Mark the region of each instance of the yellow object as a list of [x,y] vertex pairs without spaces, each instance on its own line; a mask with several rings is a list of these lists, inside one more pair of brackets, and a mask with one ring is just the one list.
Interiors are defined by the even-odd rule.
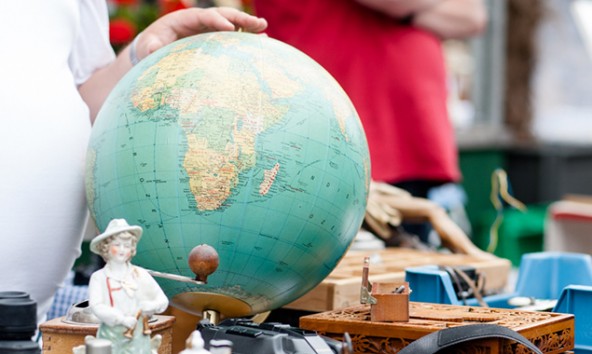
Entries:
[[490,199],[497,212],[496,218],[490,229],[490,241],[486,252],[492,253],[496,250],[498,242],[499,234],[498,235],[499,228],[503,220],[503,214],[504,206],[502,201],[504,201],[513,207],[523,212],[527,210],[526,204],[525,205],[510,194],[508,190],[508,180],[507,173],[502,169],[496,169],[492,174],[491,183],[492,187],[490,197]]

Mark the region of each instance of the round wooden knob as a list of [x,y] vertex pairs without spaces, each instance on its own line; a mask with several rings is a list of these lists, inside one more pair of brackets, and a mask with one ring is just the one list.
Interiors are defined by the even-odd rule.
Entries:
[[217,268],[219,264],[219,257],[217,251],[212,247],[206,244],[202,244],[195,247],[190,251],[188,259],[188,263],[190,268],[196,275],[195,279],[202,282],[207,283],[207,277],[214,272]]

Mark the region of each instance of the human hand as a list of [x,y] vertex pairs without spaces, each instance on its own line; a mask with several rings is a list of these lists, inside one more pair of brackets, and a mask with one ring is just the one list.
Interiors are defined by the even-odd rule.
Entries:
[[180,10],[170,13],[158,19],[149,26],[139,35],[135,44],[136,56],[140,60],[164,46],[184,37],[201,33],[217,31],[233,31],[239,28],[247,32],[252,32],[256,33],[265,30],[267,26],[267,20],[253,16],[231,7],[214,7],[210,8],[192,8]]

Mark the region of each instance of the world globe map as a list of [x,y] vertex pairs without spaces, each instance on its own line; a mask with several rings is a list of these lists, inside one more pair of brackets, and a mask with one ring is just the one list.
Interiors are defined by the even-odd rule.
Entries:
[[217,311],[228,316],[246,316],[277,308],[295,300],[315,287],[335,268],[355,237],[364,217],[370,179],[370,164],[366,139],[358,116],[350,100],[336,81],[317,63],[295,48],[266,36],[240,32],[214,32],[178,40],[148,56],[123,77],[108,97],[94,124],[88,149],[86,186],[89,209],[99,229],[104,230],[111,219],[122,218],[144,230],[132,263],[153,271],[186,277],[196,277],[188,265],[188,255],[195,246],[205,244],[214,248],[219,255],[219,266],[205,284],[155,277],[175,307],[198,314],[205,310]]

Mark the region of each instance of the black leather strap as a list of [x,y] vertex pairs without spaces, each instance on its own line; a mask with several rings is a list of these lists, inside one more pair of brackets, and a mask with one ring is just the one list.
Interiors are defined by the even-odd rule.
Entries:
[[521,344],[530,349],[533,353],[542,354],[542,351],[531,342],[517,332],[505,327],[493,324],[476,324],[474,325],[467,325],[448,328],[426,335],[413,342],[398,352],[398,354],[431,354],[443,349],[448,348],[461,343],[464,343],[479,339],[494,338],[502,338],[512,340]]

